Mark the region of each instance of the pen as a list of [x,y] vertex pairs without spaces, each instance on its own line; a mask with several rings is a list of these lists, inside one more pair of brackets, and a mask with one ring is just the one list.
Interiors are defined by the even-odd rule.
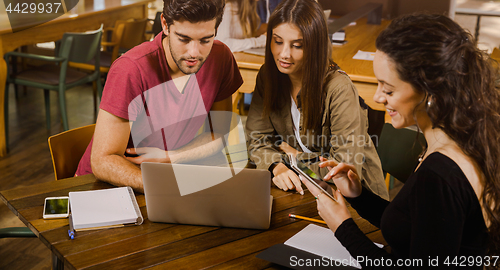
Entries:
[[289,217],[294,218],[301,219],[305,220],[319,223],[326,224],[326,222],[322,220],[315,219],[306,217],[293,214],[289,214]]
[[70,229],[68,231],[69,238],[73,240],[75,236],[75,232],[74,230],[72,216],[70,212],[69,219],[69,227]]

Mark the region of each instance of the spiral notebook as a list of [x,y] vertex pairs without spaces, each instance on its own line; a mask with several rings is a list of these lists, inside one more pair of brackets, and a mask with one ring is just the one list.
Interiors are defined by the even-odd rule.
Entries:
[[119,187],[109,189],[85,191],[73,192],[69,192],[70,207],[75,231],[91,230],[104,228],[121,227],[127,225],[139,225],[143,223],[143,218],[133,191],[131,187]]

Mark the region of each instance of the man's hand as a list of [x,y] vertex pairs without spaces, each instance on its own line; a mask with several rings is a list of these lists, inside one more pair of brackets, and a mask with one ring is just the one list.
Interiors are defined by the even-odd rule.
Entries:
[[273,170],[274,177],[272,180],[275,185],[279,188],[285,191],[294,189],[302,195],[304,194],[301,184],[300,180],[296,174],[282,163],[278,163]]
[[[143,147],[141,148],[129,148],[126,150],[126,154],[125,158],[132,163],[140,165],[143,162],[150,162],[167,163],[171,163],[171,160],[167,152],[158,148],[152,147]],[[128,155],[135,155],[133,156],[126,156]]]

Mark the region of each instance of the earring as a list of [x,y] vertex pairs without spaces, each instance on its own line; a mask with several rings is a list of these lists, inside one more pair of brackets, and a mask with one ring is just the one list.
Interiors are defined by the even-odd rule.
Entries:
[[431,104],[431,100],[430,99],[427,103],[427,106],[430,107],[432,103]]

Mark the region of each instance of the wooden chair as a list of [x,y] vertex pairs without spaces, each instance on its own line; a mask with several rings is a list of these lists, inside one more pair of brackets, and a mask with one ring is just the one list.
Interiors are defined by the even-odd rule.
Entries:
[[[142,19],[116,20],[114,28],[105,28],[103,34],[101,45],[104,49],[100,51],[100,71],[101,77],[105,79],[113,62],[123,53],[135,46],[145,41],[145,33],[147,22],[147,18]],[[94,64],[95,58],[85,63],[68,63],[71,67],[92,72],[96,69]],[[100,98],[103,94],[97,90],[97,85],[93,84],[94,93],[98,93]],[[96,98],[94,101],[94,105],[97,111],[98,104]]]
[[[145,41],[145,32],[147,23],[147,19],[131,19],[129,20],[116,20],[114,28],[105,28],[103,31],[103,36],[101,44],[103,48],[100,54],[100,71],[102,75],[106,75],[109,71],[111,64],[124,52]],[[86,63],[70,63],[70,66],[81,69],[90,71],[94,71],[94,59]]]
[[378,148],[379,141],[385,122],[385,114],[386,116],[385,110],[383,111],[375,110],[371,108],[371,107],[367,105],[368,107],[367,112],[368,124],[369,124],[367,132],[373,142],[375,147]]
[[243,98],[244,94],[248,94],[253,93],[255,88],[256,80],[257,75],[260,68],[260,65],[254,63],[242,62],[237,62],[244,82],[240,88],[233,94],[232,99],[232,108],[233,112],[238,113],[241,115],[245,115],[244,109]]
[[[48,138],[48,142],[54,168],[55,180],[58,180],[74,176],[80,160],[84,153],[93,135],[95,127],[95,124],[90,125],[66,131],[52,136]],[[30,238],[37,237],[28,227],[9,227],[7,228],[0,228],[0,238]]]
[[[101,92],[100,76],[99,71],[99,51],[102,32],[102,25],[101,28],[95,31],[83,33],[65,33],[63,36],[60,49],[55,57],[44,56],[14,52],[9,52],[3,56],[8,64],[10,57],[22,57],[34,59],[43,60],[51,63],[37,67],[32,68],[16,73],[7,72],[7,87],[9,83],[30,86],[44,90],[47,129],[50,129],[50,101],[49,90],[58,91],[59,102],[64,130],[68,130],[69,128],[66,109],[65,90],[94,81],[96,83],[98,91]],[[81,72],[68,66],[69,61],[76,62],[86,62],[94,58],[96,59],[94,67],[97,71],[90,73]],[[5,111],[8,112],[8,91],[5,91]],[[5,113],[5,129],[8,134],[8,115]]]
[[117,23],[123,23],[124,25],[123,34],[120,43],[118,44],[119,48],[119,54],[123,54],[130,49],[140,44],[146,40],[146,28],[148,21],[147,17],[142,19],[132,19],[124,21],[117,21]]
[[490,56],[492,56],[490,57],[500,63],[500,49],[496,47],[495,47],[492,52]]
[[161,20],[161,16],[162,12],[157,12],[154,20],[148,19],[148,21],[152,21],[153,23],[150,30],[146,30],[147,39],[150,40],[153,36],[153,38],[162,31]]
[[56,180],[73,177],[77,169],[79,162],[94,134],[95,124],[94,124],[78,128],[77,128],[54,135],[48,138],[48,142],[53,164],[55,177]]

